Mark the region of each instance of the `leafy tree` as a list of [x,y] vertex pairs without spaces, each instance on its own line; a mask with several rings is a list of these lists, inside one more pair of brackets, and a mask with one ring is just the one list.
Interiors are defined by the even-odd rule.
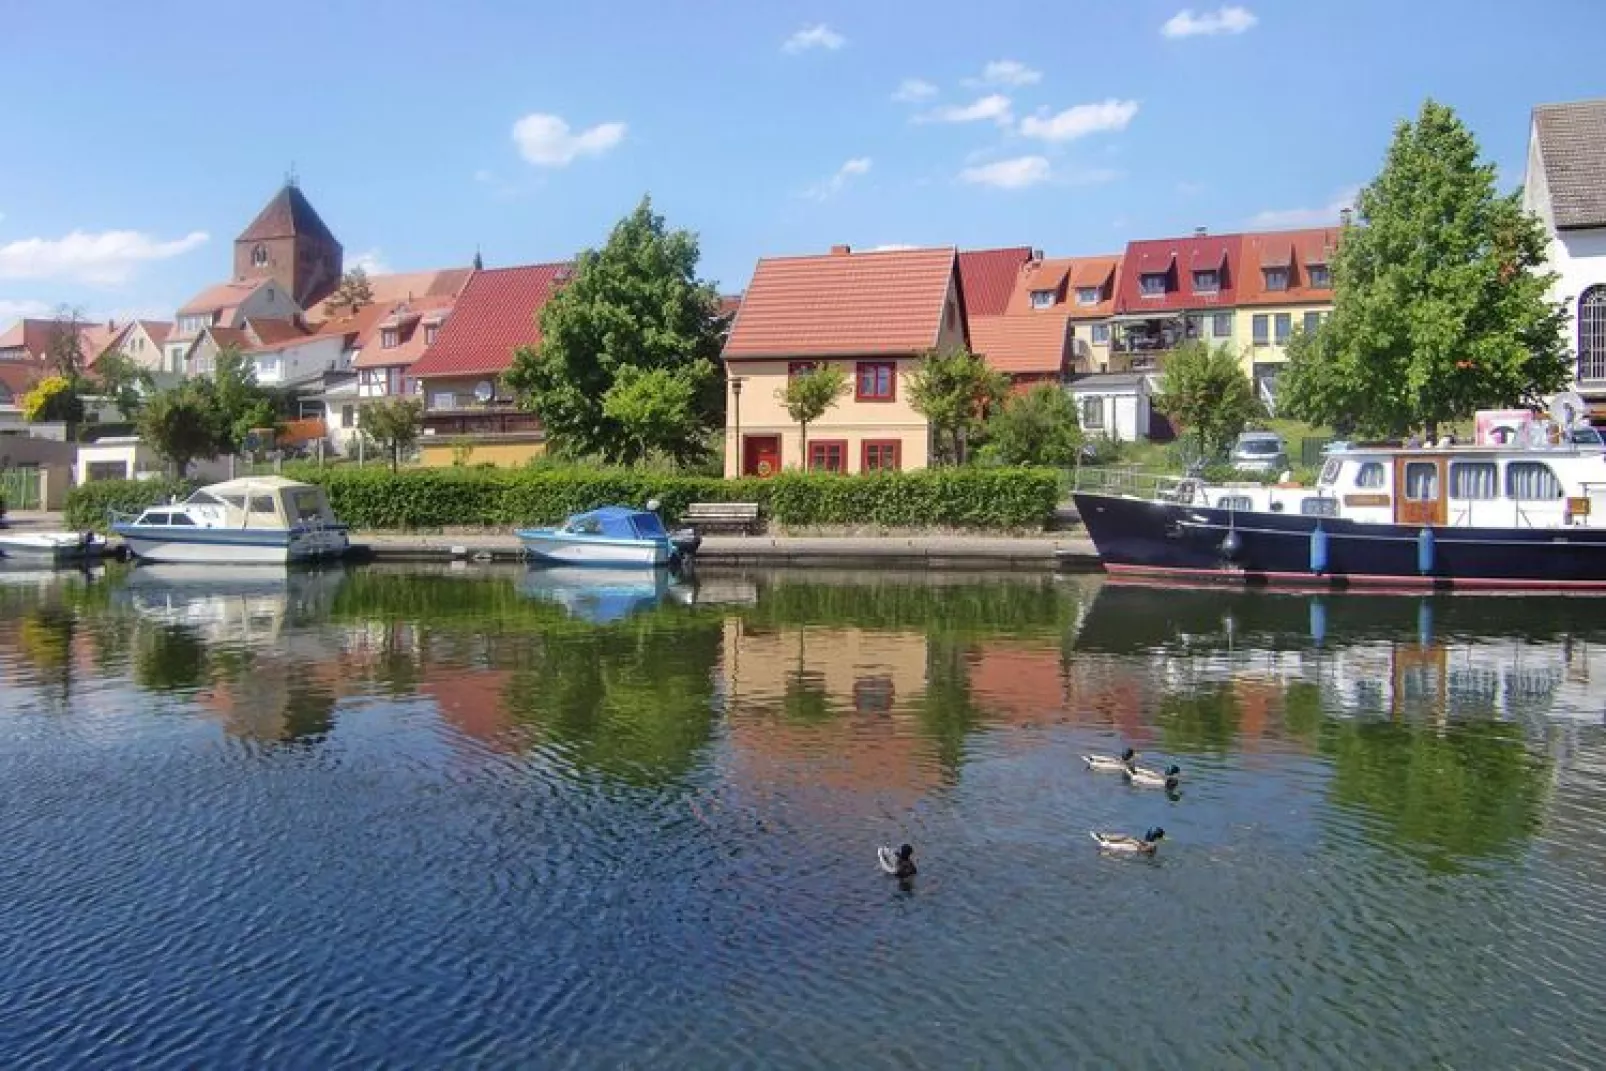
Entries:
[[1496,167],[1480,161],[1478,143],[1449,107],[1428,100],[1414,122],[1399,123],[1382,170],[1355,202],[1360,225],[1347,228],[1334,260],[1335,309],[1314,337],[1296,340],[1280,384],[1281,406],[1289,414],[1317,423],[1350,423],[1362,434],[1398,434],[1419,426],[1435,437],[1441,424],[1471,417],[1477,409],[1529,403],[1566,385],[1570,370],[1564,337],[1565,311],[1545,298],[1554,276],[1537,271],[1545,262],[1546,240],[1541,223],[1521,208],[1520,193],[1496,194]]
[[146,396],[154,390],[154,381],[149,371],[118,350],[112,350],[102,355],[95,363],[92,371],[102,393],[111,399],[125,420],[134,420]]
[[194,380],[168,390],[157,392],[146,402],[137,419],[137,430],[140,438],[173,467],[177,476],[182,479],[195,459],[215,457],[219,452],[218,416],[214,388],[207,380]]
[[640,448],[633,431],[622,425],[618,413],[638,411],[617,401],[613,416],[605,411],[605,401],[624,369],[674,371],[695,387],[697,428],[704,433],[722,424],[723,388],[715,369],[722,337],[715,289],[696,275],[700,247],[690,231],[667,229],[663,217],[652,212],[650,198],[643,198],[638,207],[615,226],[603,248],[579,254],[572,279],[542,307],[540,348],[519,348],[506,379],[526,407],[538,413],[554,443],[570,454],[618,458]]
[[695,461],[706,453],[706,424],[699,410],[700,383],[687,369],[642,369],[634,365],[621,368],[602,400],[602,414],[619,426],[623,437],[617,459],[630,463],[641,461],[656,453],[668,455],[681,463]]
[[1176,422],[1197,441],[1204,456],[1208,458],[1223,456],[1248,423],[1265,413],[1251,381],[1232,352],[1224,346],[1212,348],[1200,341],[1187,342],[1171,354],[1164,367],[1162,392],[1153,399],[1153,406]]
[[362,308],[374,303],[375,299],[371,283],[365,269],[360,265],[356,265],[344,274],[327,301],[327,306],[333,311],[344,310],[349,314],[353,314]]
[[219,351],[215,363],[215,369],[210,381],[213,407],[213,426],[217,440],[217,454],[241,454],[247,438],[254,430],[276,428],[278,424],[276,410],[271,395],[257,384],[254,364],[235,347],[229,346]]
[[990,446],[1004,464],[1067,466],[1075,463],[1082,440],[1075,404],[1059,386],[1045,382],[1034,387],[1026,394],[1013,397],[997,412],[989,423]]
[[827,363],[789,377],[786,385],[776,390],[776,396],[786,409],[791,418],[799,424],[803,466],[806,470],[808,462],[807,441],[807,428],[832,408],[849,389],[848,376],[841,366]]
[[44,378],[23,396],[20,403],[23,417],[30,422],[64,422],[69,425],[76,425],[84,419],[85,407],[81,396],[71,380],[62,375],[52,375]]
[[392,472],[398,470],[401,453],[415,445],[421,432],[423,409],[423,401],[413,398],[397,397],[379,401],[362,407],[358,417],[359,430],[389,453]]
[[929,351],[908,381],[912,404],[932,425],[938,456],[956,464],[964,464],[970,443],[982,435],[989,414],[1002,404],[1010,389],[1008,376],[991,368],[980,356],[962,350],[953,352]]

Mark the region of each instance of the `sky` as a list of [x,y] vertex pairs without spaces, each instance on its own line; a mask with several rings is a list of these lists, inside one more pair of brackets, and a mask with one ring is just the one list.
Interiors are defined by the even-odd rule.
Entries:
[[844,0],[616,0],[608,4],[393,0],[381,7],[345,0],[238,5],[160,0],[63,4],[0,0],[8,76],[0,123],[9,161],[0,170],[0,325],[70,303],[92,317],[163,317],[232,270],[232,241],[292,171],[353,262],[398,272],[468,265],[478,247],[488,266],[560,260],[604,241],[609,227],[647,193],[671,224],[700,234],[703,274],[729,293],[744,288],[758,257],[894,245],[1033,246],[1055,256],[1119,252],[1128,239],[1324,223],[1377,171],[1393,127],[1430,96],[1456,107],[1509,188],[1521,182],[1531,106],[1604,94],[1597,46],[1606,30],[1604,0],[1346,0],[1255,0],[1223,5],[1154,0],[891,4]]

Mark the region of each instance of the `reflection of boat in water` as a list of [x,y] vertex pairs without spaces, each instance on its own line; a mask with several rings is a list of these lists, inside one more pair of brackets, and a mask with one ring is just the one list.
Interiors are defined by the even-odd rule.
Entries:
[[105,538],[93,532],[31,531],[0,531],[0,563],[30,566],[54,563],[62,565],[77,566],[97,560],[105,554],[108,546]]
[[277,639],[288,618],[321,616],[346,576],[343,570],[306,570],[277,565],[236,566],[223,570],[213,565],[155,564],[138,566],[127,573],[119,593],[141,618],[162,624],[194,628],[209,642],[268,643]]
[[607,569],[592,567],[536,568],[529,569],[521,585],[523,594],[562,606],[574,618],[600,624],[610,623],[668,602],[689,605],[695,597],[695,588],[675,579],[665,570]]

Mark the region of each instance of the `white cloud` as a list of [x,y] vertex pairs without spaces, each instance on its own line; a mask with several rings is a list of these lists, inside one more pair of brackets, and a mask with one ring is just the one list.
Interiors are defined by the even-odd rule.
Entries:
[[1042,73],[1016,60],[1005,59],[990,62],[985,66],[982,76],[978,79],[967,79],[967,85],[995,85],[1019,87],[1036,84],[1042,80]]
[[1164,37],[1176,39],[1198,36],[1229,35],[1242,34],[1257,24],[1259,19],[1245,7],[1233,5],[1222,7],[1212,12],[1208,11],[1196,15],[1191,9],[1183,9],[1162,25],[1161,32]]
[[0,299],[0,328],[8,326],[12,321],[25,318],[44,318],[54,314],[55,309],[44,301],[28,300]]
[[1101,102],[1077,105],[1052,115],[1027,116],[1020,124],[1020,134],[1052,142],[1066,142],[1099,132],[1118,131],[1126,128],[1139,110],[1138,101],[1110,99]]
[[929,99],[938,93],[938,87],[931,83],[917,78],[909,78],[902,81],[898,89],[891,97],[895,101],[906,103],[915,103]]
[[1052,175],[1050,163],[1044,156],[1028,155],[964,169],[959,174],[960,181],[970,184],[990,186],[1001,189],[1021,189],[1048,181]]
[[28,238],[0,245],[0,279],[59,279],[97,285],[115,285],[127,282],[142,264],[178,257],[209,241],[207,233],[196,231],[178,239],[163,242],[137,231],[114,230],[96,233],[74,231],[59,239]]
[[783,43],[782,51],[794,54],[818,48],[834,51],[841,48],[846,42],[845,37],[833,30],[827,24],[821,23],[798,30]]
[[1359,186],[1352,186],[1338,192],[1329,203],[1321,207],[1265,210],[1258,213],[1249,220],[1249,226],[1259,229],[1273,229],[1311,227],[1337,224],[1344,209],[1351,208],[1359,192]]
[[810,188],[804,195],[811,199],[823,201],[841,191],[849,180],[868,173],[872,166],[872,159],[868,157],[861,157],[848,160],[828,179]]
[[384,261],[382,251],[377,248],[372,248],[357,255],[349,265],[347,269],[360,267],[370,276],[389,274],[393,272],[392,267]]
[[948,105],[933,110],[919,117],[924,121],[951,122],[969,122],[991,120],[1006,126],[1012,121],[1011,102],[1009,97],[997,93],[982,97],[967,105]]
[[884,252],[905,251],[923,248],[914,244],[902,243],[887,243],[869,247],[865,252]]
[[559,116],[541,113],[533,113],[518,120],[512,128],[512,137],[522,156],[530,163],[545,167],[563,167],[583,156],[598,156],[614,148],[624,140],[627,125],[622,122],[606,122],[576,133],[572,131],[567,122]]

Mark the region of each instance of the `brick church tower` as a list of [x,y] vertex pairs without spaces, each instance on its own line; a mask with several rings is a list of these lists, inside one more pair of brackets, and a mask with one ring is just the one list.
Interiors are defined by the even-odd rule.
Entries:
[[337,286],[343,271],[343,249],[302,192],[294,178],[290,178],[234,243],[234,276],[236,280],[270,278],[280,283],[302,309],[309,309]]

